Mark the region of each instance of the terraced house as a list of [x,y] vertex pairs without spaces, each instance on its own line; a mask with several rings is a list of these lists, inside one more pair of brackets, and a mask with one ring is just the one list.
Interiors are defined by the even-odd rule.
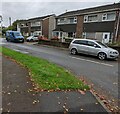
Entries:
[[54,30],[56,25],[55,15],[53,14],[54,15],[49,15],[35,18],[31,18],[27,20],[22,20],[18,23],[17,24],[17,30],[21,32],[24,36],[37,35],[37,36],[40,35],[44,35],[44,37],[48,38],[48,39],[52,37],[52,30]]
[[108,43],[120,41],[120,3],[115,3],[117,4],[112,4],[96,7],[90,8],[74,11],[67,12],[62,14],[58,16],[57,15],[56,22],[56,27],[53,31],[53,37],[57,37],[63,40],[64,42],[64,39],[69,38],[76,38],[74,37],[80,38],[97,39],[103,42],[104,43]]

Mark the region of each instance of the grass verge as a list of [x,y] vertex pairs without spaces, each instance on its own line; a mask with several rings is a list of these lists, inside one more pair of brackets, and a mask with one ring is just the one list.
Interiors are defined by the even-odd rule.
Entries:
[[[58,89],[62,90],[71,89],[79,89],[84,90],[84,89],[88,90],[89,88],[88,86],[84,84],[81,80],[78,79],[72,74],[68,71],[61,67],[57,66],[57,65],[50,62],[46,60],[35,57],[29,55],[14,51],[10,49],[2,47],[2,53],[7,56],[8,56],[13,59],[19,62],[27,68],[29,69],[31,76],[32,80],[38,85],[39,89],[48,90],[54,90]],[[13,68],[14,70],[14,65]]]

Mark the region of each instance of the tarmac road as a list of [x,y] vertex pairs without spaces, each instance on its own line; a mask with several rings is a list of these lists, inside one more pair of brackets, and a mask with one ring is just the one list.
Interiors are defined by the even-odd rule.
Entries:
[[88,56],[78,55],[74,56],[69,54],[69,51],[51,47],[44,46],[40,45],[41,46],[32,45],[28,43],[21,44],[19,43],[8,43],[5,41],[3,41],[3,46],[10,48],[16,51],[20,51],[20,52],[43,58],[55,63],[64,67],[69,70],[73,73],[78,77],[84,77],[87,82],[94,85],[93,87],[99,94],[103,95],[110,100],[109,101],[109,102],[116,101],[117,104],[118,98],[118,61],[110,60],[101,61],[94,57]]

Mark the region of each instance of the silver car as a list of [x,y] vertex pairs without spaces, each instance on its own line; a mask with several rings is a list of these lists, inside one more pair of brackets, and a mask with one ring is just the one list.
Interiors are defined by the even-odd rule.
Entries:
[[74,55],[78,53],[81,53],[89,55],[98,56],[99,59],[101,60],[108,59],[106,58],[114,59],[118,58],[119,54],[119,52],[117,50],[113,49],[102,43],[100,41],[87,39],[73,39],[73,40],[70,45],[69,47],[71,54],[75,54]]

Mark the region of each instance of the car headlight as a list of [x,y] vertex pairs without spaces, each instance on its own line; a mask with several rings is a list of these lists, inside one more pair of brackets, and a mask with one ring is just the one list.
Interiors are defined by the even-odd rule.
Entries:
[[110,51],[110,54],[118,54],[118,52],[114,51]]

